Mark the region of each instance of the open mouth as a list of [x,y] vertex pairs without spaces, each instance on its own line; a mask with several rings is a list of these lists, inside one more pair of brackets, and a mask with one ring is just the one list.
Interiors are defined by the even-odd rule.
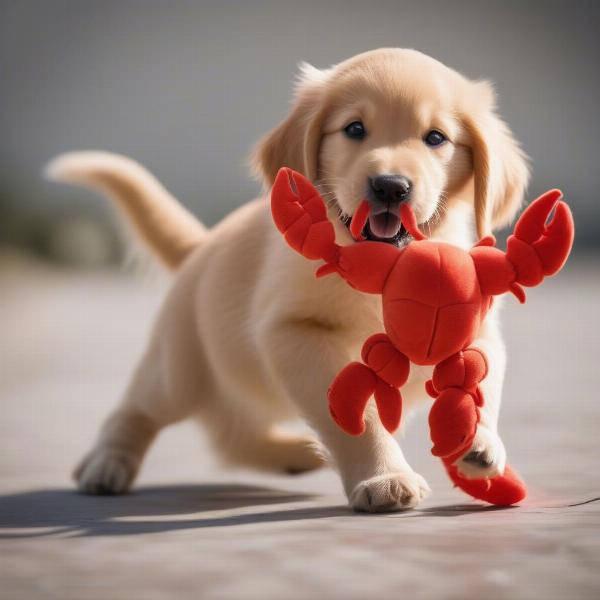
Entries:
[[[401,222],[400,215],[390,210],[385,210],[376,214],[370,214],[368,219],[362,231],[362,237],[368,240],[388,243],[398,247],[402,247],[408,244],[412,238]],[[343,216],[342,220],[346,227],[350,227],[351,217]]]

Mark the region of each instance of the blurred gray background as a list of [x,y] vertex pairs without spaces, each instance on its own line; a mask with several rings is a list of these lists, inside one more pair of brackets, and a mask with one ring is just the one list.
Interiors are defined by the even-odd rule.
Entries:
[[106,205],[92,194],[46,183],[39,176],[44,163],[59,152],[75,149],[103,149],[128,154],[143,163],[184,203],[210,225],[258,192],[259,186],[249,178],[244,162],[253,143],[286,114],[297,63],[303,59],[323,68],[361,51],[383,46],[414,47],[474,78],[489,78],[496,82],[503,114],[534,162],[530,197],[553,185],[563,188],[573,208],[578,226],[577,249],[596,247],[600,216],[597,187],[599,126],[598,107],[600,39],[598,35],[600,3],[591,0],[565,1],[493,2],[478,0],[433,1],[427,0],[296,2],[279,1],[103,0],[0,0],[0,239],[68,259],[69,249],[84,252],[80,237],[97,240],[89,261],[115,257],[104,247],[115,242]]
[[[600,414],[599,255],[600,197],[598,188],[600,2],[446,0],[342,1],[24,0],[0,0],[0,440],[0,577],[3,599],[194,598],[218,599],[397,598],[407,589],[414,600],[489,598],[501,600],[600,599]],[[40,176],[44,163],[64,150],[97,148],[128,154],[146,165],[177,197],[210,225],[257,193],[260,186],[249,178],[244,162],[254,141],[285,116],[297,63],[303,59],[323,68],[364,50],[385,46],[415,47],[472,77],[496,81],[501,111],[534,161],[530,198],[553,185],[565,190],[577,220],[576,256],[559,276],[530,292],[526,307],[508,298],[502,316],[509,358],[500,427],[511,461],[529,482],[529,500],[515,509],[486,508],[453,489],[428,448],[427,410],[417,414],[402,444],[413,467],[427,478],[435,493],[417,510],[391,515],[358,515],[348,512],[339,479],[331,469],[295,478],[224,469],[212,458],[207,438],[190,421],[170,428],[149,451],[134,495],[92,498],[75,494],[69,471],[91,444],[101,421],[115,405],[144,346],[167,283],[113,268],[123,251],[107,203],[91,193],[46,182]],[[61,262],[87,267],[66,269]]]

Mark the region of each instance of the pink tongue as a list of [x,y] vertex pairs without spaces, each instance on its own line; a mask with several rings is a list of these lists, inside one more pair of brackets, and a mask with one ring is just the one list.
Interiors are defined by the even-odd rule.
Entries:
[[399,217],[389,212],[387,212],[369,216],[369,226],[372,233],[379,238],[390,238],[397,234],[401,226],[401,222]]

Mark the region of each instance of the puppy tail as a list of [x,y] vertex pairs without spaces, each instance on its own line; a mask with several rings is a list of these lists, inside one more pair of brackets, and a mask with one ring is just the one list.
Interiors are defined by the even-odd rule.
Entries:
[[207,233],[207,229],[168,192],[155,177],[134,160],[116,154],[94,151],[65,153],[57,157],[46,166],[45,175],[48,179],[94,189],[110,196],[144,242],[169,269],[176,269],[184,260],[202,241]]

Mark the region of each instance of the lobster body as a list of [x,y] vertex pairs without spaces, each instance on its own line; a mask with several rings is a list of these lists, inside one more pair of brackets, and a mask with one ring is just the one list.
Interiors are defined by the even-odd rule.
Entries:
[[[518,220],[505,252],[494,247],[496,241],[490,236],[482,239],[469,251],[444,243],[427,240],[418,227],[410,205],[404,202],[400,208],[402,223],[415,241],[401,249],[382,242],[365,241],[347,246],[338,245],[322,199],[309,180],[288,168],[282,168],[278,174],[271,193],[271,207],[275,223],[291,247],[307,258],[326,261],[316,272],[318,277],[336,273],[357,291],[381,295],[385,333],[374,334],[364,342],[361,354],[362,362],[351,362],[336,376],[328,392],[330,413],[338,425],[350,435],[361,435],[365,429],[364,414],[367,403],[373,396],[383,425],[392,433],[401,422],[402,400],[400,390],[408,378],[411,364],[434,366],[432,377],[426,384],[426,390],[434,400],[429,416],[432,453],[441,458],[452,481],[470,496],[495,504],[514,504],[525,496],[525,485],[508,465],[504,473],[491,479],[467,480],[460,475],[455,462],[472,446],[484,401],[480,385],[488,372],[486,354],[472,345],[495,296],[511,291],[522,302],[526,301],[522,286],[535,286],[562,267],[571,250],[574,234],[572,215],[559,190],[550,190],[530,204]],[[358,239],[368,216],[368,205],[364,200],[355,213],[349,231]],[[553,208],[556,212],[550,222],[546,222]]]
[[420,365],[434,365],[467,347],[476,336],[482,321],[491,304],[491,296],[483,294],[480,287],[473,259],[468,252],[452,245],[424,240],[411,243],[400,254],[382,290],[383,319],[386,332],[395,347],[413,363]]

